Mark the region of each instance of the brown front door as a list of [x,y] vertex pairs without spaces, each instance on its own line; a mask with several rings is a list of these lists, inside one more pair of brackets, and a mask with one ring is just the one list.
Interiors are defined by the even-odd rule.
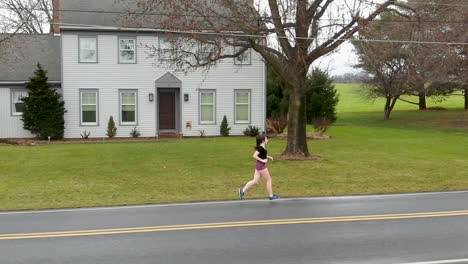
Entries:
[[159,130],[174,130],[176,129],[176,125],[175,118],[176,120],[175,97],[175,92],[171,91],[160,91],[159,94]]

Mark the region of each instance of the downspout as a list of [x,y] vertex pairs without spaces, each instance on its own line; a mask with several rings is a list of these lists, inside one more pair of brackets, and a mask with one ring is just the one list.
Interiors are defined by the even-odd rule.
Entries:
[[267,110],[268,90],[267,85],[268,71],[266,70],[267,68],[266,61],[262,60],[263,62],[263,71],[264,79],[263,77],[264,89],[264,132],[266,135],[267,131]]

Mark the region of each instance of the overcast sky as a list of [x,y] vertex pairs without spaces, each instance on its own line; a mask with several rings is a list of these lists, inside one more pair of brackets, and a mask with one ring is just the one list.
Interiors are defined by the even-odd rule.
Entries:
[[353,68],[353,66],[357,61],[357,57],[354,51],[353,52],[353,47],[351,43],[347,42],[341,45],[339,49],[333,53],[327,56],[321,58],[313,65],[318,66],[323,69],[329,70],[331,75],[340,75],[345,73],[356,72],[356,69]]

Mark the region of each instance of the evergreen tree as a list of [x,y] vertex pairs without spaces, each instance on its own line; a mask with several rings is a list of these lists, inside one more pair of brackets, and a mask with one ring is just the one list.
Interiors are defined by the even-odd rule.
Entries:
[[271,66],[268,66],[267,87],[268,91],[267,100],[267,117],[286,117],[288,109],[288,100],[289,98],[287,94],[288,89],[287,88],[287,84],[279,78],[279,77],[273,70]]
[[307,90],[307,101],[306,105],[307,117],[307,122],[311,123],[313,119],[320,118],[325,118],[332,122],[332,123],[336,121],[336,107],[339,101],[339,96],[338,98],[337,92],[333,84],[333,80],[332,79],[327,72],[316,68],[313,73],[306,82]]
[[39,139],[46,139],[50,136],[51,139],[62,139],[64,135],[64,114],[66,111],[64,107],[64,102],[60,100],[60,95],[52,88],[47,83],[48,80],[47,73],[40,64],[37,64],[38,69],[34,73],[34,75],[26,85],[26,87],[29,91],[28,97],[22,99],[25,104],[25,108],[22,117],[23,125],[24,129],[28,130]]
[[220,134],[223,136],[229,136],[229,132],[231,128],[228,127],[228,123],[227,118],[228,117],[224,116],[220,127]]
[[107,135],[110,139],[111,138],[115,137],[117,133],[117,129],[115,125],[115,120],[114,122],[113,116],[110,116],[108,123],[107,130]]

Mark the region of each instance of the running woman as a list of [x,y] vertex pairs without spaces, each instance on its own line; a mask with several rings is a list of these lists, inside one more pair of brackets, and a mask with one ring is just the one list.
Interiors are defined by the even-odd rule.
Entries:
[[256,160],[255,172],[253,179],[247,183],[244,187],[239,189],[239,196],[241,200],[245,194],[253,185],[257,185],[262,176],[266,182],[266,186],[270,201],[271,200],[275,200],[280,198],[280,196],[273,193],[272,188],[272,179],[266,165],[269,159],[273,161],[273,159],[271,156],[267,156],[266,146],[268,142],[268,137],[264,134],[256,136],[256,150],[252,157]]

